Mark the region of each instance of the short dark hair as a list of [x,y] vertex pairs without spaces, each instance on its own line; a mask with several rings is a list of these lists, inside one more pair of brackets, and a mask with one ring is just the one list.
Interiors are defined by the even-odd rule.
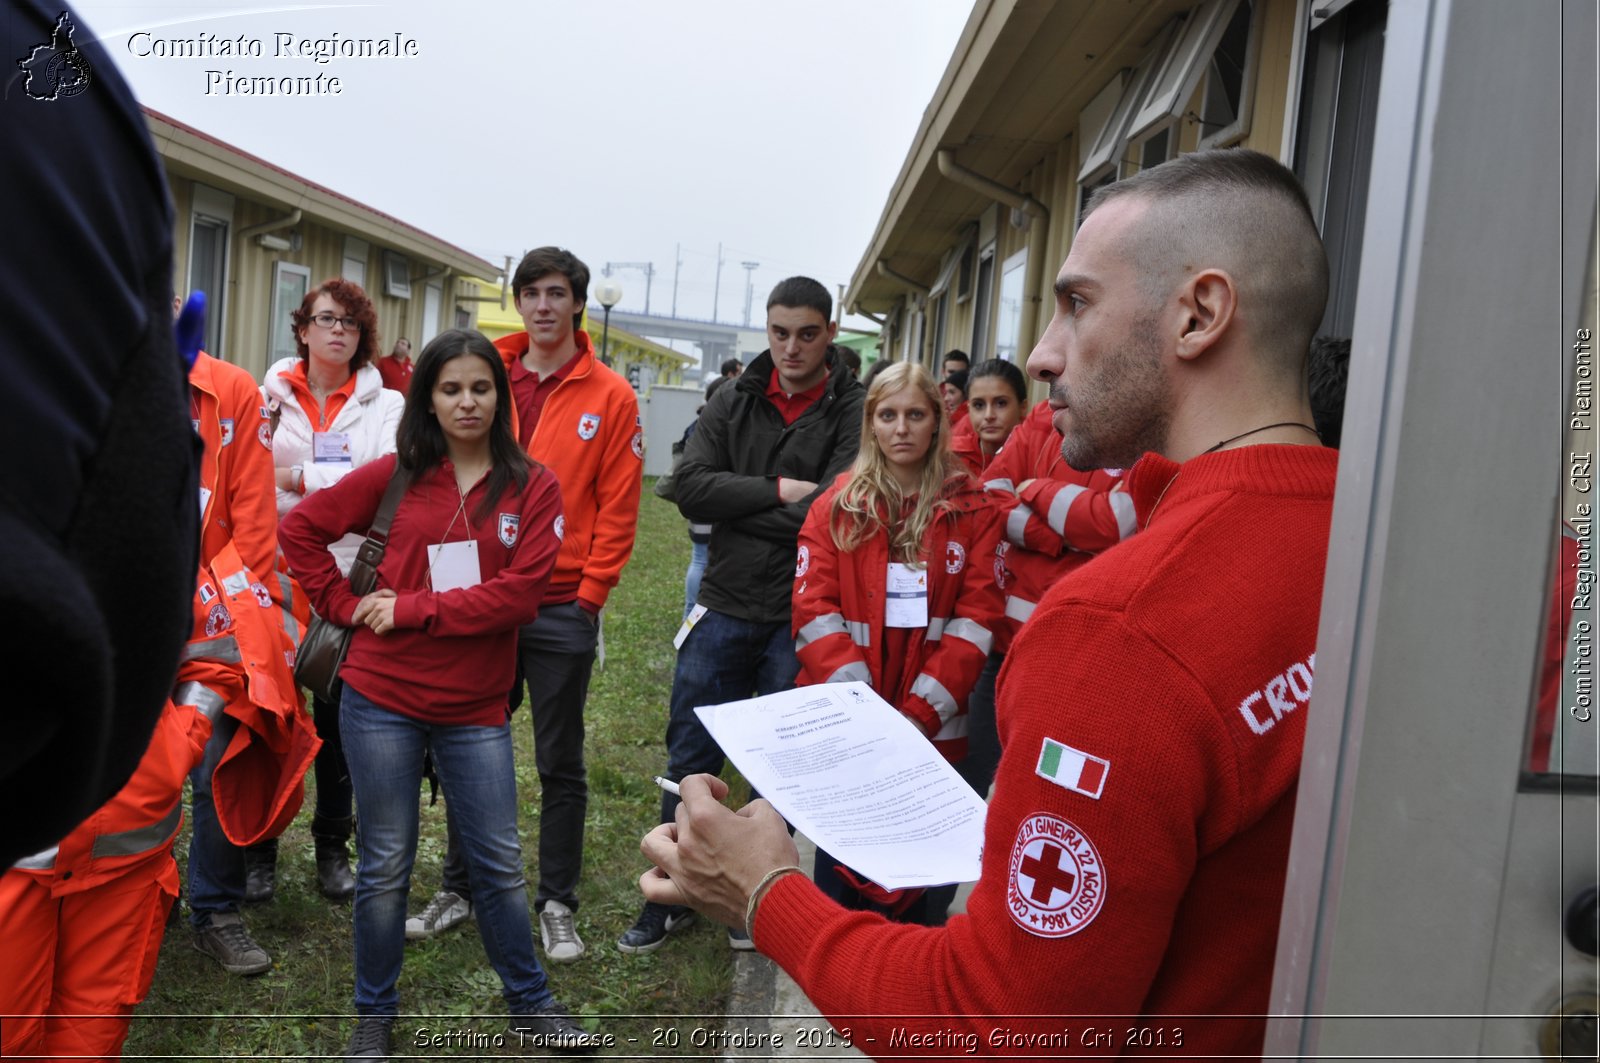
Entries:
[[721,363],[720,370],[720,374],[725,377],[732,373],[742,372],[743,364],[741,360],[737,358],[728,358]]
[[511,413],[514,402],[505,365],[496,348],[485,336],[474,330],[451,329],[441,333],[425,346],[415,366],[397,433],[397,460],[413,485],[442,461],[447,452],[445,437],[432,408],[432,393],[444,366],[459,357],[476,356],[489,365],[496,392],[496,404],[488,436],[492,462],[485,499],[474,512],[474,519],[486,518],[508,487],[520,492],[528,482],[533,464],[517,441],[511,427]]
[[859,375],[861,364],[861,355],[853,348],[844,346],[836,348],[839,359],[855,374]]
[[768,311],[774,306],[793,308],[809,308],[817,310],[825,320],[831,320],[833,306],[831,296],[820,282],[808,277],[794,276],[779,282],[772,290],[766,304]]
[[[1150,204],[1151,214],[1129,238],[1127,251],[1145,278],[1151,295],[1157,295],[1185,262],[1195,269],[1227,264],[1249,299],[1255,337],[1281,356],[1284,371],[1303,372],[1302,358],[1323,316],[1329,284],[1329,268],[1316,221],[1300,182],[1291,171],[1271,156],[1242,147],[1187,153],[1096,190],[1087,203],[1085,219],[1110,201],[1134,196]],[[1217,262],[1197,261],[1195,257],[1216,258]]]
[[1340,443],[1348,378],[1348,368],[1351,346],[1350,338],[1318,336],[1311,343],[1308,356],[1308,369],[1310,400],[1316,430],[1325,446],[1337,449]]
[[514,300],[519,299],[523,288],[550,274],[557,273],[566,276],[578,307],[573,320],[574,331],[581,328],[590,277],[589,268],[569,250],[552,246],[545,246],[529,251],[520,261],[512,277],[511,289]]
[[953,361],[957,361],[970,368],[970,359],[968,355],[965,351],[958,349],[951,349],[944,354],[941,360],[941,367],[944,362]]
[[964,393],[979,379],[993,377],[1002,379],[1014,392],[1020,404],[1025,403],[1027,396],[1026,378],[1020,368],[1011,362],[1003,359],[995,358],[980,363],[968,371]]
[[947,375],[941,383],[956,387],[963,396],[967,394],[969,374],[967,370],[956,370]]
[[326,295],[343,307],[346,314],[358,321],[361,329],[356,348],[348,362],[349,370],[353,373],[369,363],[376,357],[379,341],[376,312],[371,300],[360,286],[349,280],[334,277],[307,292],[300,306],[291,313],[297,354],[303,363],[309,359],[309,347],[300,339],[299,332],[311,325],[313,305],[319,296]]

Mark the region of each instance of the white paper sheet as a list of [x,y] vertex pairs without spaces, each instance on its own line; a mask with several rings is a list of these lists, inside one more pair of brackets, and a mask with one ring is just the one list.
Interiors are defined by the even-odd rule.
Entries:
[[943,758],[924,735],[863,681],[809,686],[749,700],[695,708],[700,720],[741,772],[784,817],[821,848],[880,885],[890,889],[973,881],[979,876],[985,803]]

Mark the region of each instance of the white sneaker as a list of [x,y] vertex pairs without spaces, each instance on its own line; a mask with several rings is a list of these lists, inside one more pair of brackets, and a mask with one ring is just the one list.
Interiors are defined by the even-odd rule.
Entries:
[[575,930],[573,911],[561,902],[550,899],[539,914],[539,920],[543,947],[549,959],[553,962],[562,963],[575,961],[585,953],[585,946]]
[[406,919],[405,934],[407,940],[429,939],[464,922],[471,916],[472,906],[470,901],[451,891],[441,890],[431,898],[420,915]]

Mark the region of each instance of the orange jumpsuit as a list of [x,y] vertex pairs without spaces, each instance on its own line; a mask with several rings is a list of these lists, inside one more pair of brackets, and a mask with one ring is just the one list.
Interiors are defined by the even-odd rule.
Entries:
[[244,371],[201,354],[190,377],[194,427],[206,446],[201,472],[202,558],[194,596],[194,632],[183,654],[174,691],[135,773],[121,791],[54,847],[24,859],[0,875],[0,1055],[117,1057],[133,1008],[149,991],[167,915],[179,889],[172,848],[181,820],[183,780],[202,758],[212,723],[224,710],[242,720],[217,777],[219,816],[231,838],[245,841],[282,827],[299,807],[300,779],[318,744],[301,710],[292,679],[293,653],[305,621],[306,606],[290,578],[276,570],[276,521],[269,431],[255,383]]

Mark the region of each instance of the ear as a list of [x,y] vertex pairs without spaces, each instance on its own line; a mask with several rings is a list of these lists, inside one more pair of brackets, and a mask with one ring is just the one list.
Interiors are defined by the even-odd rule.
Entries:
[[827,331],[828,342],[832,343],[836,337],[838,329],[838,322],[834,321],[829,321]]
[[1183,317],[1175,350],[1180,358],[1190,360],[1198,357],[1217,343],[1233,324],[1237,307],[1237,290],[1233,277],[1223,269],[1205,269],[1192,277],[1179,293],[1179,303]]

